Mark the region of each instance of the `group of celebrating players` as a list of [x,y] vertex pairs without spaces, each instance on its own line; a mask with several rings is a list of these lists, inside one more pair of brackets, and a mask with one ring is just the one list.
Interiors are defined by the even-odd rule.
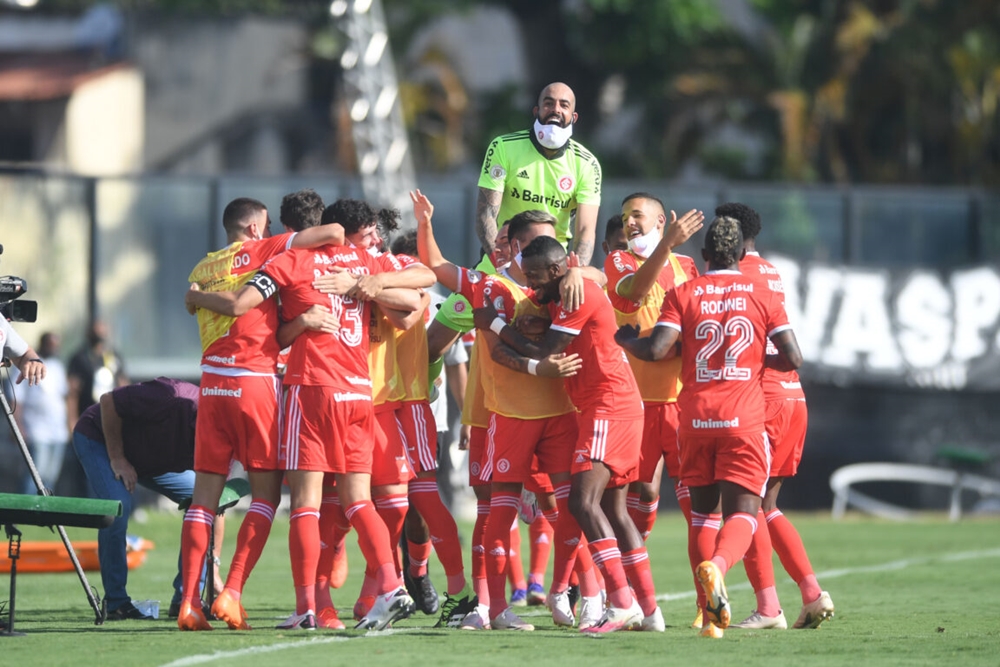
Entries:
[[[539,515],[553,527],[554,570],[545,601],[556,624],[595,634],[623,630],[664,631],[644,541],[654,525],[661,471],[665,467],[689,526],[689,560],[698,593],[698,626],[707,637],[721,637],[731,618],[723,576],[743,558],[758,604],[740,628],[787,628],[775,590],[771,547],[802,591],[803,607],[794,627],[815,627],[833,615],[833,603],[817,582],[797,532],[775,506],[782,479],[795,474],[806,434],[805,400],[795,372],[802,358],[785,313],[780,276],[753,251],[760,218],[745,204],[720,205],[705,235],[706,272],[700,276],[693,260],[672,251],[703,226],[704,215],[693,210],[678,218],[650,193],[635,193],[623,200],[620,221],[608,224],[605,271],[582,265],[557,239],[556,218],[541,210],[525,210],[506,220],[487,272],[455,266],[444,258],[434,238],[431,203],[418,191],[410,194],[418,230],[384,253],[382,239],[395,228],[398,213],[346,198],[326,207],[312,190],[286,195],[279,216],[287,232],[271,237],[267,209],[254,199],[234,199],[222,219],[231,245],[206,257],[192,272],[187,307],[197,313],[203,347],[201,393],[195,452],[196,486],[182,529],[184,596],[177,625],[184,630],[210,630],[209,614],[235,629],[250,629],[241,599],[244,584],[264,547],[286,479],[291,493],[289,548],[297,609],[279,629],[343,628],[329,591],[343,584],[345,535],[354,528],[367,565],[354,612],[358,628],[379,630],[416,610],[402,575],[424,580],[429,552],[436,552],[448,580],[438,627],[533,630],[508,604],[506,589],[513,526],[525,487],[538,498]],[[466,575],[457,527],[437,492],[436,431],[429,405],[427,292],[436,281],[470,302],[477,331],[462,422],[470,426],[470,483],[476,488],[479,510],[473,537],[471,581]],[[252,502],[240,530],[224,589],[210,610],[201,608],[198,580],[219,498],[233,459],[242,463],[250,479]],[[431,540],[409,543],[408,562],[400,562],[397,546],[410,507],[426,524]],[[278,375],[281,348],[288,348],[283,377]],[[580,605],[571,599],[571,582],[579,587]]]
[[[705,274],[675,249],[703,227],[704,214],[694,209],[679,218],[648,192],[629,195],[606,228],[604,271],[590,266],[602,180],[594,155],[570,137],[577,117],[572,89],[554,82],[540,93],[532,127],[491,141],[480,176],[475,226],[486,255],[475,270],[456,266],[444,258],[433,235],[433,206],[419,190],[411,193],[417,233],[396,238],[389,253],[382,242],[398,225],[398,212],[344,198],[327,207],[311,189],[285,196],[279,216],[286,233],[271,237],[267,209],[255,199],[234,199],[223,214],[229,246],[206,257],[192,272],[186,305],[198,318],[203,348],[201,394],[195,449],[196,489],[182,529],[183,591],[178,626],[186,630],[208,630],[211,615],[235,629],[249,629],[241,591],[270,533],[284,478],[291,490],[289,548],[297,608],[279,629],[343,628],[329,592],[345,583],[344,536],[355,529],[367,569],[353,613],[359,628],[379,630],[419,609],[434,614],[439,602],[425,569],[433,550],[448,579],[437,627],[530,631],[506,597],[506,581],[517,560],[512,542],[524,490],[534,494],[533,545],[551,544],[555,562],[547,596],[542,585],[548,554],[533,558],[531,586],[512,595],[513,602],[545,603],[555,624],[594,634],[621,630],[664,631],[644,540],[653,528],[664,467],[689,526],[688,553],[699,605],[694,625],[706,637],[721,637],[732,616],[723,577],[742,558],[757,596],[757,609],[738,627],[763,629],[788,627],[776,593],[771,548],[801,590],[803,606],[793,628],[816,627],[834,614],[832,599],[818,584],[798,533],[776,506],[782,480],[795,474],[806,435],[806,404],[796,371],[803,359],[785,313],[780,275],[754,251],[761,218],[750,207],[736,203],[720,205],[704,237]],[[462,421],[468,431],[469,479],[478,499],[470,577],[466,576],[456,524],[438,494],[436,436],[428,389],[441,370],[441,354],[462,332],[476,328]],[[248,472],[253,500],[240,530],[227,582],[211,609],[202,609],[197,582],[230,461],[238,460]],[[437,282],[454,292],[426,330],[430,286]],[[278,375],[280,351],[288,347],[283,378]],[[406,563],[399,556],[405,523]]]

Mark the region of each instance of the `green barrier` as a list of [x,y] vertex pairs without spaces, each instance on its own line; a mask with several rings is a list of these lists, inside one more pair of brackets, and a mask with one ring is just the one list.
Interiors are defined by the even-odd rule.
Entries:
[[122,506],[119,501],[66,497],[13,494],[0,494],[0,524],[24,524],[42,526],[69,526],[101,529],[110,526],[114,518],[122,515]]

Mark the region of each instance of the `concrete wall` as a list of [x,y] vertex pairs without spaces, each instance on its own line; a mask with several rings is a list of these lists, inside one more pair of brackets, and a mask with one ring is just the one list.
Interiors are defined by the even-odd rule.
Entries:
[[90,176],[103,176],[135,173],[141,170],[144,138],[144,86],[143,73],[132,67],[123,67],[86,82],[75,89],[68,102],[65,114],[65,163],[73,172]]

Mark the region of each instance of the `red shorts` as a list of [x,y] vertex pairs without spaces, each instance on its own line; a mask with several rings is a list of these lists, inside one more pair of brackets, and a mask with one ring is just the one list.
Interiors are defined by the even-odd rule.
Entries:
[[488,438],[487,429],[482,427],[472,426],[471,429],[469,447],[469,485],[473,487],[489,485],[491,480],[484,481],[479,477],[484,466]]
[[395,413],[400,426],[407,456],[410,466],[415,473],[437,471],[437,435],[436,424],[428,400],[403,402]]
[[537,495],[551,494],[554,493],[554,487],[551,481],[549,474],[542,472],[533,472],[524,483],[524,488],[529,491]]
[[608,488],[614,488],[637,480],[639,459],[642,438],[643,424],[636,420],[623,420],[599,418],[592,414],[578,414],[579,431],[571,466],[571,472],[575,474],[593,469],[592,461],[602,461],[611,472]]
[[726,436],[681,434],[680,439],[680,479],[687,487],[709,486],[721,481],[731,482],[763,497],[770,467],[770,448],[766,432]]
[[324,386],[286,385],[284,404],[284,424],[279,453],[280,469],[330,472],[339,474],[348,473],[371,473],[375,422],[372,403],[368,400],[356,400],[338,401],[335,396],[343,394],[342,390]]
[[201,393],[196,428],[194,469],[199,472],[228,475],[232,460],[237,460],[248,470],[278,470],[278,452],[280,379],[275,376],[240,376],[236,377],[205,373],[201,377]]
[[669,403],[646,403],[644,410],[644,422],[639,464],[638,481],[651,483],[661,457],[664,461],[666,476],[677,480],[680,466],[677,444],[677,431],[679,423],[679,413],[676,402]]
[[770,470],[770,477],[790,477],[796,474],[798,465],[801,459],[805,441],[808,419],[807,405],[805,399],[782,399],[766,403],[765,428],[770,441],[772,458]]
[[407,460],[400,425],[396,418],[396,411],[382,411],[375,414],[376,425],[372,469],[371,486],[377,486],[407,484],[413,477],[413,472]]
[[524,483],[535,472],[554,474],[568,472],[578,434],[578,427],[575,413],[546,418],[529,420],[512,418],[493,413],[490,417],[485,465],[481,473],[481,479],[501,482]]

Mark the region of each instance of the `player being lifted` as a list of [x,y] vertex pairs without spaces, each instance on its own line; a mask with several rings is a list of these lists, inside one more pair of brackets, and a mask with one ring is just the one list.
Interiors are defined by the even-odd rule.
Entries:
[[[765,415],[761,378],[765,365],[781,370],[794,370],[803,360],[786,315],[781,293],[762,293],[737,269],[745,251],[738,220],[719,216],[710,224],[702,253],[709,269],[703,276],[679,286],[667,294],[657,326],[649,337],[639,338],[637,327],[624,325],[614,337],[632,356],[654,362],[676,355],[676,343],[681,340],[683,390],[678,399],[680,413],[679,440],[681,481],[690,488],[693,515],[716,516],[720,507],[726,522],[719,533],[693,525],[689,536],[701,559],[695,573],[706,595],[702,635],[720,638],[731,617],[723,576],[746,553],[758,524],[756,520],[768,475],[770,450],[764,425]],[[769,337],[779,353],[766,358],[765,349]]]

